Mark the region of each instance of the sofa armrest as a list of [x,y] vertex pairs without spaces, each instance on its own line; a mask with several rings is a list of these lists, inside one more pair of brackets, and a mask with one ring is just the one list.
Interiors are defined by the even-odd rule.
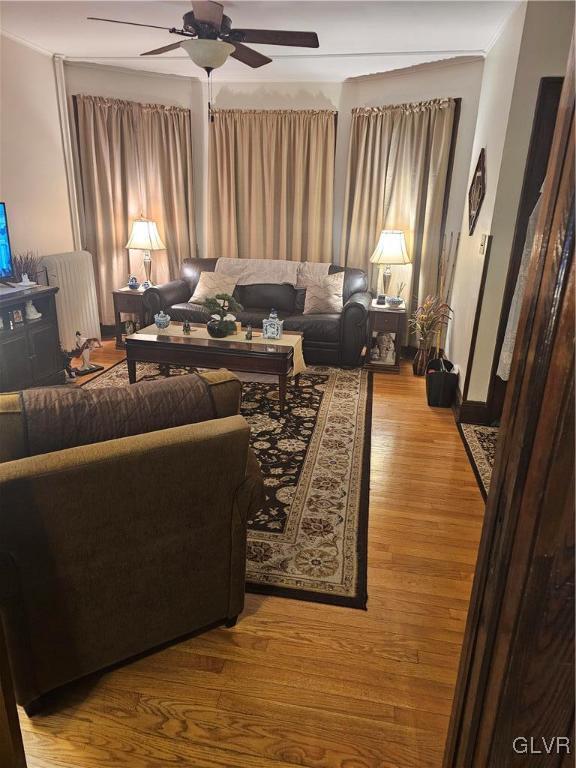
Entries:
[[344,306],[341,323],[340,356],[342,365],[351,367],[360,365],[363,349],[366,344],[367,336],[368,313],[373,298],[369,292],[357,292],[350,297]]
[[143,295],[143,303],[146,310],[153,315],[162,310],[166,311],[174,304],[186,302],[190,299],[191,294],[189,285],[185,280],[179,279],[164,284],[159,286],[154,286],[146,290]]
[[13,560],[19,594],[17,606],[22,622],[3,608],[18,701],[24,705],[59,685],[127,658],[239,612],[243,606],[246,520],[255,510],[245,507],[258,502],[258,478],[247,476],[250,427],[240,415],[79,447],[0,464],[0,555],[7,552]]
[[357,292],[350,296],[350,297],[344,306],[344,311],[351,308],[353,305],[358,304],[365,308],[366,312],[368,312],[371,306],[373,298],[371,293],[366,291],[361,292]]
[[239,414],[240,408],[242,389],[242,385],[240,381],[236,376],[225,369],[200,372],[199,375],[208,383],[215,411],[216,418],[222,418]]

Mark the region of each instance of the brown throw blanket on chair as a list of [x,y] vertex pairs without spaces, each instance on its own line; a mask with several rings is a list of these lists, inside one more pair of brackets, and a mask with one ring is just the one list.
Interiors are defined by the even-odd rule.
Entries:
[[216,415],[208,384],[197,373],[154,381],[137,383],[129,387],[89,389],[70,387],[58,387],[26,390],[21,393],[26,429],[28,455],[36,455],[78,446],[210,420]]

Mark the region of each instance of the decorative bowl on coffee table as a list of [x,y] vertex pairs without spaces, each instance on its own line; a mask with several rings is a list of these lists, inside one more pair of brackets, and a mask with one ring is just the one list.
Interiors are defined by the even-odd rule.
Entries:
[[171,319],[169,315],[168,315],[161,310],[158,314],[154,315],[154,320],[155,324],[158,329],[163,330],[169,327]]

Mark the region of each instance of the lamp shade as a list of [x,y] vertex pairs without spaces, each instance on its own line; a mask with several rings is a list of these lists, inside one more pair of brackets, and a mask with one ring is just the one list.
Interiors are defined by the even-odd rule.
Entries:
[[404,234],[402,230],[383,230],[380,235],[378,242],[375,249],[370,258],[371,262],[376,264],[397,265],[407,264],[411,261],[408,256]]
[[165,246],[160,237],[158,232],[156,223],[154,221],[141,218],[133,221],[129,239],[125,247],[128,249],[136,249],[148,251],[153,250],[164,250]]
[[222,66],[226,61],[231,53],[235,51],[235,46],[227,42],[209,39],[194,39],[181,42],[181,46],[196,65],[202,68],[211,70]]

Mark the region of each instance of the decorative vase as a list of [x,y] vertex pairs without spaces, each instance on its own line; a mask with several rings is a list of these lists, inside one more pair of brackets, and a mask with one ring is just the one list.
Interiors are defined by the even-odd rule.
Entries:
[[412,363],[413,373],[416,376],[421,376],[425,375],[427,366],[431,355],[431,348],[425,341],[421,341],[417,352]]
[[31,300],[27,300],[25,307],[25,315],[27,320],[32,320],[41,319],[42,315],[36,308]]
[[154,320],[155,324],[159,330],[163,330],[169,327],[171,318],[164,311],[160,311],[158,314],[154,315]]
[[271,309],[269,318],[263,320],[263,338],[274,340],[282,338],[283,328],[283,320],[279,320],[277,312],[275,309]]
[[209,335],[215,338],[224,338],[229,334],[230,330],[230,324],[228,321],[212,319],[207,322],[207,328]]
[[140,285],[136,276],[134,275],[130,275],[127,284],[129,288],[133,290],[137,290],[140,286]]

